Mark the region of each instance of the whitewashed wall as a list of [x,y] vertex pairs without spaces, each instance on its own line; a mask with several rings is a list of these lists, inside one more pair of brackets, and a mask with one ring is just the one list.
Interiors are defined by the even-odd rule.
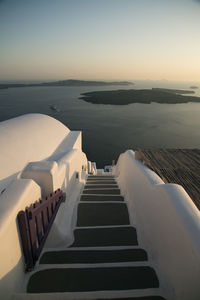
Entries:
[[45,247],[65,247],[69,245],[73,242],[73,230],[75,226],[76,218],[76,210],[75,208],[77,204],[77,200],[79,199],[81,191],[86,178],[86,174],[82,167],[87,165],[87,160],[86,155],[81,151],[76,149],[72,149],[67,155],[66,154],[64,163],[66,166],[66,179],[65,186],[61,186],[62,190],[66,191],[66,198],[65,202],[61,204],[62,206],[58,213],[56,218],[53,224],[52,229],[48,237]]
[[33,161],[38,161],[46,158],[52,154],[61,143],[68,135],[71,131],[60,122],[48,116],[40,114],[28,114],[5,121],[0,123],[0,136],[1,140],[0,157],[0,192],[8,184],[12,181],[14,175],[21,171],[28,162]]
[[[0,299],[10,299],[12,293],[21,289],[25,277],[24,270],[24,264],[17,222],[17,213],[46,194],[60,188],[66,193],[67,197],[66,202],[62,204],[62,208],[69,208],[71,201],[71,196],[75,190],[79,193],[84,181],[86,173],[87,159],[86,155],[82,151],[82,136],[80,131],[73,132],[57,120],[45,115],[35,114],[29,114],[0,123],[0,138],[1,142],[0,155],[0,242]],[[62,227],[62,213],[58,213],[54,226],[54,238],[56,230],[61,240],[66,242],[71,229]],[[72,221],[73,211],[71,211],[71,217],[66,225],[70,226]]]
[[199,282],[200,274],[200,213],[186,192],[181,186],[174,184],[164,184],[162,180],[153,172],[146,167],[139,161],[135,159],[134,151],[130,150],[120,155],[117,165],[115,169],[115,173],[118,177],[118,181],[123,193],[128,201],[131,215],[131,221],[133,225],[137,223],[137,229],[140,241],[149,252],[159,274],[162,286],[166,291],[170,299],[183,300],[191,299],[196,300],[200,299],[200,286]]
[[33,181],[29,179],[25,179],[21,180],[16,180],[12,182],[7,190],[1,195],[0,200],[0,299],[9,299],[13,291],[17,291],[20,287],[23,281],[24,277],[24,264],[21,245],[19,236],[17,220],[17,215],[20,210],[24,210],[26,206],[30,205],[32,203],[41,198],[41,194],[40,187]]

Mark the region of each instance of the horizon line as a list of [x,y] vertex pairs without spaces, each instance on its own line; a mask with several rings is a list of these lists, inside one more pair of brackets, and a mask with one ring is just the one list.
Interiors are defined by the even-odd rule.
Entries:
[[200,84],[200,82],[199,81],[191,80],[177,80],[163,79],[165,78],[159,79],[152,79],[148,78],[144,79],[89,79],[71,78],[62,78],[58,79],[54,78],[56,79],[0,79],[0,82],[6,83],[13,82],[31,82],[29,81],[36,82],[50,82],[68,80],[87,81],[96,81],[113,82],[120,82],[129,81],[132,83],[134,83],[134,81],[140,81],[165,82],[169,82],[186,83],[190,83],[188,82]]

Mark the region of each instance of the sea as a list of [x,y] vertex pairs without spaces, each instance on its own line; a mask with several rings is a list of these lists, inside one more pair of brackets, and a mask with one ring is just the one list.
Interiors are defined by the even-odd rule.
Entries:
[[[128,149],[138,150],[140,148],[200,148],[200,103],[172,104],[160,104],[152,102],[151,104],[141,104],[137,103],[126,105],[113,105],[91,104],[80,99],[81,94],[85,92],[107,90],[156,88],[166,88],[185,89],[190,90],[192,83],[170,82],[166,80],[158,81],[134,81],[134,85],[126,86],[112,86],[96,87],[92,86],[82,87],[31,87],[0,89],[0,121],[2,121],[25,114],[32,113],[39,113],[48,115],[57,119],[63,123],[71,130],[82,130],[83,150],[86,154],[88,159],[96,162],[98,168],[102,168],[106,165],[110,165],[113,160],[117,161],[119,155]],[[200,84],[199,88],[194,90],[196,96],[200,96]]]

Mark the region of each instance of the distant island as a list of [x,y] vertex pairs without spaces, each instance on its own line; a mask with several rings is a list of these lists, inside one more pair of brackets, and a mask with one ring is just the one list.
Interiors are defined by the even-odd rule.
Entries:
[[73,87],[73,86],[77,87],[84,86],[110,86],[115,85],[113,86],[120,85],[125,86],[129,85],[133,85],[133,83],[132,82],[124,81],[111,81],[113,82],[105,81],[90,81],[80,80],[76,80],[68,79],[70,80],[65,80],[50,82],[34,83],[28,84],[24,83],[20,84],[14,83],[0,84],[0,89],[14,88],[23,87],[31,87],[50,86],[59,86],[57,87],[64,86]]
[[198,89],[198,86],[192,86],[189,88],[194,89]]
[[186,90],[174,89],[158,88],[152,88],[152,91],[160,91],[172,93],[177,94],[194,94],[195,92],[190,90]]
[[138,90],[134,89],[126,90],[99,91],[94,92],[82,93],[80,99],[85,101],[96,104],[102,104],[121,105],[125,105],[133,103],[143,103],[148,104],[152,102],[173,104],[177,103],[200,102],[200,97],[190,96],[184,96],[181,94],[190,94],[195,92],[191,91],[181,90],[159,89],[154,88],[152,89],[146,89]]

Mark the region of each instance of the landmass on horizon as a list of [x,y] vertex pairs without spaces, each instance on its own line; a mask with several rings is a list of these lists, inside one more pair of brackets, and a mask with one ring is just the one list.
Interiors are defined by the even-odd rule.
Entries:
[[126,90],[99,91],[82,93],[80,99],[95,104],[102,104],[121,105],[125,105],[133,103],[140,103],[149,104],[152,102],[161,103],[174,104],[179,103],[196,102],[200,102],[200,97],[190,96],[184,96],[181,94],[193,94],[196,92],[189,90],[182,90],[158,88],[154,88],[150,89],[146,89],[138,90],[134,89]]
[[63,80],[50,82],[34,83],[19,83],[21,84],[15,83],[8,83],[0,84],[0,89],[14,88],[19,87],[29,87],[48,86],[59,86],[57,87],[64,86],[88,86],[103,86],[120,85],[125,86],[129,85],[133,85],[134,83],[127,81],[110,81],[112,82],[106,81],[93,81],[79,80],[70,79],[66,80]]

